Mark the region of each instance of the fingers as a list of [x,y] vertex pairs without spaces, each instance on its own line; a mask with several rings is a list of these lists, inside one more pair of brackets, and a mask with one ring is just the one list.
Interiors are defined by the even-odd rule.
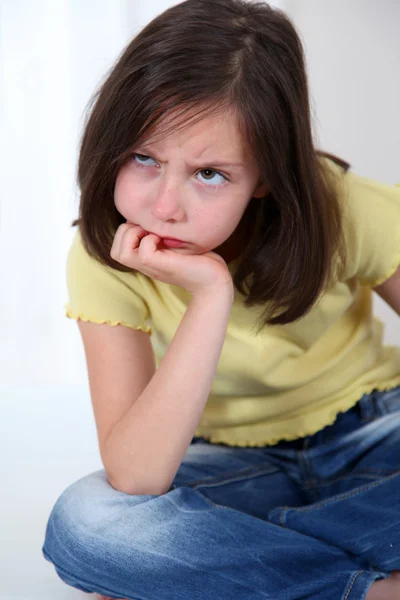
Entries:
[[150,265],[152,261],[154,255],[157,250],[157,246],[160,242],[160,238],[154,234],[149,234],[144,237],[140,243],[140,246],[138,250],[139,255],[141,261],[143,265]]
[[125,234],[129,229],[129,225],[125,223],[119,226],[115,234],[112,246],[110,250],[110,256],[115,260],[117,260],[121,250],[122,239]]
[[[159,279],[170,272],[170,262],[173,256],[174,261],[179,260],[179,256],[167,250],[159,250],[158,247],[161,241],[160,237],[154,234],[149,234],[141,240],[138,248],[131,253],[130,264],[133,268],[141,271],[150,277],[153,277]],[[128,256],[125,260],[129,260]]]
[[[137,225],[130,223],[125,223],[120,225],[115,235],[110,252],[110,256],[118,262],[133,269],[142,270],[142,266],[153,266],[154,256],[157,251],[157,246],[160,242],[161,238],[154,234],[149,234],[144,229]],[[163,259],[159,254],[158,259]]]
[[125,223],[120,225],[116,232],[110,252],[110,256],[115,260],[119,261],[122,254],[129,247],[132,251],[139,246],[140,241],[147,233],[139,226],[129,223]]

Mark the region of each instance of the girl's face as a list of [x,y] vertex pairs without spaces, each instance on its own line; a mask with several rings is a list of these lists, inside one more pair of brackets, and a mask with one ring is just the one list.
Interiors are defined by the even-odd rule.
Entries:
[[127,221],[139,225],[148,232],[156,234],[162,238],[174,238],[184,241],[183,245],[173,250],[185,254],[200,254],[218,248],[231,237],[238,225],[251,198],[264,196],[267,192],[267,185],[258,185],[260,173],[238,130],[235,117],[231,112],[224,115],[207,117],[193,125],[188,124],[184,129],[171,134],[156,143],[152,143],[151,137],[136,146],[130,159],[119,171],[115,184],[114,197],[116,208]]

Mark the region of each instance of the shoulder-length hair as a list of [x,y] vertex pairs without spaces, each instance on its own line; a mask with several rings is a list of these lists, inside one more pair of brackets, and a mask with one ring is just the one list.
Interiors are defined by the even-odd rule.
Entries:
[[[125,221],[114,205],[114,187],[118,172],[130,157],[134,146],[156,129],[159,135],[197,121],[213,112],[235,109],[241,131],[250,147],[269,191],[264,198],[250,202],[242,218],[248,226],[244,247],[233,276],[234,285],[245,297],[245,306],[265,305],[261,326],[289,323],[306,314],[316,302],[333,274],[334,265],[344,262],[345,256],[339,199],[325,172],[321,158],[313,143],[307,78],[303,48],[294,26],[286,14],[262,2],[239,0],[187,0],[168,9],[148,24],[126,47],[92,99],[92,109],[82,135],[78,167],[78,183],[81,191],[78,223],[86,250],[101,263],[122,271],[131,271],[110,257],[110,250],[117,227]],[[176,115],[167,128],[159,127],[163,117]],[[329,155],[346,170],[350,165]]]

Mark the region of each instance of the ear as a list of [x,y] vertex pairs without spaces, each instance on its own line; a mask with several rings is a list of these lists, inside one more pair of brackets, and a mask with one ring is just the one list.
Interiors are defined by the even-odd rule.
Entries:
[[268,185],[266,184],[260,183],[254,191],[252,196],[258,198],[259,198],[263,197],[267,195],[269,190],[268,189]]

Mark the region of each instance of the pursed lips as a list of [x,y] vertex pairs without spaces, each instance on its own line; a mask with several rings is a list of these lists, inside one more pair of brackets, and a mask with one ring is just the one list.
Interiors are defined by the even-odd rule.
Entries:
[[151,234],[156,235],[162,239],[165,239],[185,243],[185,241],[180,239],[167,236],[163,236],[150,231],[148,231],[146,232]]

